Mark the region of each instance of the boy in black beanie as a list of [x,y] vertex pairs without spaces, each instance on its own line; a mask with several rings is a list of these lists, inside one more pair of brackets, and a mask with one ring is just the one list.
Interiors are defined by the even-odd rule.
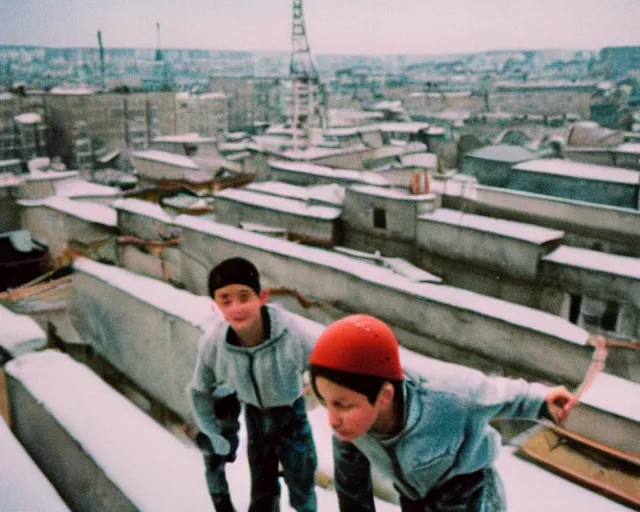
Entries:
[[[248,453],[251,476],[251,499],[250,512],[270,512],[279,510],[280,486],[278,481],[279,465],[283,468],[285,482],[289,488],[290,504],[298,512],[316,512],[315,479],[317,457],[303,397],[304,387],[303,375],[308,368],[309,356],[316,339],[296,324],[293,317],[281,308],[267,304],[269,293],[261,290],[258,270],[249,260],[237,257],[223,261],[209,273],[209,292],[225,321],[217,333],[206,333],[200,342],[195,372],[189,388],[189,393],[196,420],[215,457],[221,464],[234,458],[237,445],[237,427],[234,431],[233,415],[240,411],[234,405],[235,396],[244,405],[248,439]],[[218,512],[233,510],[225,480],[220,478],[219,464],[215,468],[207,465],[209,488]],[[228,422],[221,424],[215,410],[220,392],[227,402],[224,411]],[[228,393],[228,389],[234,390],[235,394]]]

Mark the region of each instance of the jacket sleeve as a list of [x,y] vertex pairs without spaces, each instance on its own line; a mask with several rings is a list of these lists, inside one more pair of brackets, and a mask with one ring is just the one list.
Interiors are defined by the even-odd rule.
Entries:
[[213,367],[213,362],[215,358],[215,337],[210,333],[205,333],[199,342],[198,354],[193,377],[187,389],[187,394],[196,423],[199,428],[210,440],[215,454],[227,455],[231,449],[228,441],[220,435],[221,429],[216,417],[214,403],[213,393],[217,385],[217,381]]
[[340,512],[375,512],[375,507],[370,463],[366,456],[353,444],[338,440],[334,435],[332,439],[333,447],[334,469],[334,484],[338,498]]

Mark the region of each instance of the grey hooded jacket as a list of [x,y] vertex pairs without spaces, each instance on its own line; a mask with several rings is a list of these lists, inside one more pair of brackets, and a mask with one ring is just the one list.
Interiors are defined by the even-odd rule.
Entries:
[[495,416],[534,418],[539,416],[548,388],[541,384],[499,377],[488,377],[480,372],[460,366],[456,371],[430,374],[428,380],[407,372],[404,384],[404,409],[405,421],[402,430],[392,437],[382,437],[370,432],[353,441],[354,445],[384,474],[391,479],[401,494],[412,500],[423,499],[434,486],[458,475],[471,473],[493,464],[499,453],[501,442],[499,433],[487,423]]
[[240,401],[263,409],[281,406],[290,406],[302,395],[304,388],[304,373],[308,370],[310,355],[317,336],[295,319],[293,315],[277,305],[266,305],[270,323],[270,337],[259,345],[252,347],[235,346],[227,342],[229,324],[225,322],[215,331],[205,332],[199,342],[197,361],[193,377],[187,390],[198,426],[211,440],[216,453],[223,454],[228,452],[228,443],[219,436],[219,428],[215,416],[213,399],[224,396],[235,390]]

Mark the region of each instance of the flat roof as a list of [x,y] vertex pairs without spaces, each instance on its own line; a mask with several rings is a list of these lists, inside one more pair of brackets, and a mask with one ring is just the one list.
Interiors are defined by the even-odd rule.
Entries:
[[408,201],[428,201],[435,200],[436,196],[430,193],[424,194],[412,194],[404,189],[390,188],[365,185],[349,185],[347,189],[363,194],[392,199],[396,199]]
[[535,158],[535,154],[532,152],[522,147],[504,144],[500,144],[498,145],[488,146],[476,149],[465,154],[464,157],[468,157],[482,159],[505,162],[521,162],[527,160],[531,160]]
[[117,214],[116,210],[106,205],[96,203],[81,201],[77,201],[63,197],[53,196],[45,200],[42,204],[48,207],[76,217],[81,218],[87,221],[111,227],[117,227]]
[[306,202],[273,195],[269,195],[242,189],[228,188],[214,194],[214,198],[224,198],[256,207],[274,210],[299,216],[310,217],[326,220],[334,220],[340,217],[342,209],[324,206],[307,205]]
[[355,183],[363,183],[382,186],[388,186],[388,182],[384,177],[369,171],[362,171],[346,169],[338,169],[320,165],[297,161],[269,160],[268,165],[274,169],[290,172],[314,175],[332,179],[333,178],[339,181],[347,181]]
[[534,225],[489,217],[466,213],[456,210],[444,208],[439,208],[433,212],[420,215],[418,220],[437,222],[488,233],[492,233],[505,237],[540,245],[555,240],[561,239],[565,236],[563,231],[549,229]]
[[153,161],[173,166],[195,170],[199,170],[199,168],[191,158],[183,155],[157,150],[145,150],[141,151],[133,151],[133,157],[136,158]]
[[601,165],[591,164],[555,158],[548,159],[538,159],[520,163],[513,166],[514,170],[581,179],[593,181],[598,181],[631,185],[640,185],[640,172],[633,170]]
[[640,258],[628,257],[580,248],[561,245],[551,253],[543,257],[542,259],[556,264],[585,269],[597,272],[622,276],[640,280]]
[[111,205],[114,209],[136,214],[156,219],[165,222],[170,222],[173,218],[163,210],[158,204],[134,198],[120,198]]
[[180,143],[187,143],[191,144],[204,143],[215,143],[217,139],[214,137],[201,137],[198,133],[192,132],[194,133],[187,133],[175,135],[158,136],[151,139],[151,143],[157,142]]
[[343,204],[345,192],[345,187],[337,184],[316,186],[301,186],[275,181],[268,181],[266,182],[254,182],[247,185],[244,188],[252,191],[305,201],[313,199],[339,206]]
[[640,155],[640,143],[633,143],[629,142],[627,143],[621,144],[611,150],[617,152],[631,154],[636,154]]

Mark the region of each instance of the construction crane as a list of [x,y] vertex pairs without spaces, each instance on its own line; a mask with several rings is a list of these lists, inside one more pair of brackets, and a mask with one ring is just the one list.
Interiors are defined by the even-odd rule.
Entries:
[[[311,128],[315,119],[319,118],[321,127],[326,127],[327,113],[327,107],[326,90],[320,82],[317,63],[311,52],[307,36],[302,0],[293,0],[292,49],[290,64],[290,73],[292,84],[292,115],[291,124],[293,136],[293,150],[299,149],[301,143],[304,145],[308,144]],[[302,130],[302,141],[298,138],[299,130]]]

